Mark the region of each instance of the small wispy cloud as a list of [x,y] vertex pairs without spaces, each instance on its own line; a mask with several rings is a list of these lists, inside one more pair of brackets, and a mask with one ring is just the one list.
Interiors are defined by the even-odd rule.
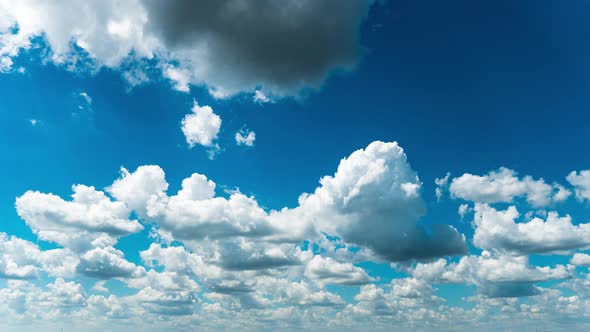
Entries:
[[245,127],[244,127],[237,132],[236,132],[235,136],[236,144],[239,146],[247,146],[251,147],[254,146],[254,141],[255,143],[256,136],[255,132],[250,130]]
[[256,103],[262,104],[271,102],[272,100],[268,97],[260,90],[256,90],[253,97],[253,101]]

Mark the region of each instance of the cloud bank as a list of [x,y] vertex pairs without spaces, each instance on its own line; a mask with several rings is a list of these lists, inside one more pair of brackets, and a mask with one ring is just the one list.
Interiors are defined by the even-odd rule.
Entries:
[[[40,241],[54,244],[58,248],[46,249],[36,243],[0,233],[0,277],[8,283],[0,291],[3,301],[0,312],[14,322],[55,322],[90,327],[77,318],[82,317],[93,325],[125,330],[130,324],[158,330],[199,326],[212,330],[242,326],[245,330],[301,328],[318,329],[327,326],[343,329],[356,329],[367,326],[387,328],[393,320],[401,330],[415,327],[450,328],[450,324],[463,324],[468,328],[487,324],[502,311],[505,316],[495,323],[506,324],[516,319],[531,320],[588,314],[590,292],[584,291],[589,281],[577,271],[590,265],[585,249],[589,247],[588,224],[574,222],[571,216],[537,210],[540,203],[552,204],[562,187],[503,171],[480,177],[473,175],[438,181],[440,187],[465,200],[462,218],[472,218],[473,238],[469,240],[450,224],[426,225],[421,220],[427,212],[418,173],[413,170],[403,149],[397,143],[376,141],[342,159],[333,174],[322,177],[316,189],[300,196],[297,207],[269,210],[260,206],[255,197],[237,191],[221,194],[214,181],[197,172],[184,179],[173,193],[164,170],[158,165],[143,165],[132,171],[122,168],[118,179],[102,191],[87,185],[74,185],[71,199],[31,190],[16,199],[16,211]],[[439,291],[438,286],[473,287],[475,294],[462,300],[475,303],[473,308],[449,304]],[[150,228],[150,242],[136,253],[118,249],[120,239],[142,231]],[[528,257],[536,253],[570,256],[570,264],[536,265]],[[370,271],[371,263],[390,267],[400,275],[385,281]],[[333,287],[353,288],[354,299],[347,299]],[[537,213],[521,217],[518,210],[528,208]],[[492,183],[499,181],[513,184],[507,189]],[[577,291],[577,296],[566,295],[561,288]],[[122,285],[129,291],[122,293],[114,290]],[[529,192],[538,187],[544,195]],[[467,251],[469,242],[478,250]],[[82,280],[90,283],[92,287],[83,286]]]

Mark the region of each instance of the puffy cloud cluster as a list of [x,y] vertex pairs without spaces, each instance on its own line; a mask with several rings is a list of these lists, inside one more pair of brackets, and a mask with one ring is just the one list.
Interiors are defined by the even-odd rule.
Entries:
[[218,240],[214,245],[226,242],[217,252],[222,253],[227,252],[232,258],[251,250],[255,260],[245,257],[238,259],[242,264],[262,259],[284,264],[291,264],[295,261],[282,249],[269,250],[261,240],[252,241],[247,238],[263,238],[269,241],[281,240],[295,243],[302,240],[316,239],[323,233],[340,237],[346,242],[371,249],[377,255],[393,261],[430,258],[464,253],[466,248],[463,236],[450,226],[440,225],[428,230],[418,222],[424,213],[424,204],[419,194],[420,182],[416,174],[411,168],[402,149],[395,143],[374,142],[365,149],[357,151],[341,161],[336,174],[321,179],[321,185],[311,194],[302,195],[296,208],[267,212],[258,205],[255,199],[238,192],[233,193],[227,198],[214,196],[214,183],[198,173],[183,181],[181,190],[175,196],[168,196],[164,191],[168,186],[163,179],[163,171],[156,166],[141,167],[134,173],[123,173],[123,177],[115,182],[110,190],[114,197],[143,214],[150,221],[157,224],[163,233],[168,233],[175,239],[186,241],[208,238]]
[[315,228],[325,233],[339,236],[346,242],[368,247],[378,255],[393,261],[430,258],[440,256],[461,254],[466,251],[464,237],[452,226],[440,224],[427,230],[419,221],[425,212],[424,203],[419,193],[422,184],[408,162],[404,150],[395,143],[372,142],[366,149],[358,150],[341,161],[335,174],[321,178],[321,185],[311,194],[303,194],[299,200],[300,206],[292,211],[285,211],[285,217],[311,221]]
[[19,53],[30,48],[40,38],[44,39],[50,50],[48,57],[53,62],[71,69],[95,70],[103,66],[120,70],[131,84],[141,84],[149,78],[140,64],[142,59],[157,59],[163,76],[171,80],[178,91],[189,91],[189,84],[206,85],[214,96],[225,97],[245,91],[253,93],[261,86],[265,91],[278,96],[299,94],[301,90],[309,87],[318,88],[333,70],[347,70],[354,67],[361,54],[358,35],[359,25],[367,14],[372,0],[355,0],[344,3],[337,1],[289,1],[285,2],[263,1],[255,4],[236,0],[221,2],[205,2],[183,1],[166,2],[146,0],[116,1],[65,1],[55,2],[39,0],[13,1],[2,0],[0,4],[0,71],[12,71],[14,59]]
[[86,252],[80,256],[80,262],[77,266],[77,271],[83,275],[100,279],[109,279],[117,277],[121,278],[133,276],[134,273],[141,273],[141,270],[132,263],[125,260],[122,252],[112,247],[108,247],[104,248],[95,248]]
[[[367,259],[410,260],[465,253],[465,239],[453,228],[442,225],[440,229],[429,229],[419,222],[425,210],[420,194],[421,182],[411,168],[403,151],[396,143],[375,142],[341,161],[334,175],[322,178],[319,186],[312,194],[303,194],[296,208],[268,211],[259,206],[255,198],[236,191],[227,196],[217,196],[215,183],[202,174],[195,173],[182,181],[180,190],[170,196],[164,171],[158,166],[140,166],[132,173],[122,167],[120,176],[105,192],[83,185],[73,186],[72,200],[68,201],[55,195],[29,191],[16,199],[17,212],[41,240],[53,242],[64,248],[43,251],[27,241],[21,242],[35,252],[26,256],[44,258],[30,261],[5,248],[2,263],[4,277],[16,279],[36,278],[41,274],[72,277],[76,274],[97,280],[94,291],[109,292],[109,280],[118,279],[138,293],[121,298],[93,295],[84,297],[84,310],[92,309],[114,317],[127,317],[117,309],[128,305],[136,314],[145,311],[155,315],[192,316],[198,308],[212,310],[211,303],[223,304],[223,311],[235,306],[254,312],[276,306],[275,315],[303,315],[297,308],[342,308],[346,302],[339,296],[326,290],[327,285],[356,286],[371,283],[376,279],[353,263]],[[123,252],[115,248],[118,238],[141,231],[145,227],[129,216],[133,214],[152,226],[160,241],[140,253],[143,266],[127,261]],[[201,303],[198,294],[201,290],[199,284],[207,289],[207,303]],[[313,247],[321,249],[321,255],[314,252]],[[19,242],[5,238],[6,243]]]
[[23,240],[13,236],[9,236],[4,233],[0,233],[0,278],[19,279],[28,279],[37,277],[38,270],[36,264],[38,263],[35,259],[39,254],[39,250],[36,245],[28,241]]
[[317,280],[323,283],[328,284],[357,285],[367,284],[372,280],[362,268],[355,266],[351,263],[344,263],[336,261],[329,257],[324,257],[317,255],[306,265],[305,272],[305,276],[313,280]]
[[583,266],[590,267],[590,255],[582,253],[577,253],[575,254],[574,254],[570,261],[571,264],[578,266]]
[[[156,165],[141,166],[132,172],[122,168],[120,177],[103,191],[84,185],[73,186],[72,200],[30,190],[16,199],[17,212],[41,241],[51,241],[62,248],[44,250],[34,243],[0,233],[0,278],[10,280],[0,293],[5,300],[0,306],[0,315],[10,315],[15,320],[76,321],[85,316],[96,326],[121,322],[121,326],[149,324],[162,329],[199,325],[205,328],[280,328],[330,326],[336,328],[387,327],[395,320],[401,329],[416,327],[449,328],[450,322],[460,322],[471,328],[494,317],[501,319],[543,317],[542,310],[554,310],[564,315],[590,315],[590,292],[582,292],[588,283],[574,266],[590,266],[587,254],[577,253],[571,258],[571,265],[534,266],[527,255],[538,253],[567,255],[590,246],[587,224],[574,224],[570,217],[551,212],[527,215],[522,221],[515,206],[499,210],[486,203],[465,204],[463,214],[473,210],[473,246],[484,250],[480,255],[467,253],[466,238],[450,225],[427,226],[421,222],[426,210],[421,194],[421,182],[402,149],[395,143],[374,142],[341,160],[334,174],[323,177],[315,191],[301,195],[297,207],[267,211],[252,197],[235,190],[219,196],[215,182],[196,172],[183,180],[179,190],[171,194],[164,170]],[[117,244],[119,238],[138,232],[152,226],[152,242],[139,252],[140,261],[129,262]],[[476,295],[462,300],[474,303],[473,308],[448,304],[436,286],[475,287]],[[403,275],[381,283],[382,276],[359,262],[390,263]],[[501,188],[503,201],[541,196]],[[578,291],[579,297],[563,296],[558,289],[545,286],[548,281]],[[353,300],[347,300],[336,290],[340,286],[359,290]],[[75,279],[81,276],[96,283],[87,291]],[[443,188],[456,182],[447,176],[437,182]],[[516,178],[515,188],[530,180]],[[121,283],[129,290],[124,293],[116,291]],[[32,280],[54,280],[41,286]],[[535,207],[539,200],[526,200]]]
[[115,244],[118,237],[135,233],[140,231],[144,228],[137,220],[129,219],[131,211],[123,202],[113,201],[106,196],[104,192],[96,190],[93,186],[75,185],[72,188],[73,192],[71,201],[67,201],[56,195],[41,193],[37,191],[29,191],[16,199],[16,207],[18,215],[22,218],[38,237],[43,240],[53,242],[76,251],[83,251],[93,247],[102,247]]
[[457,263],[448,263],[443,259],[432,263],[418,264],[415,269],[414,276],[422,277],[426,280],[435,281],[441,283],[463,283],[477,286],[480,293],[492,297],[516,297],[536,295],[540,293],[540,289],[534,286],[535,283],[553,280],[568,279],[573,275],[568,267],[561,265],[553,267],[546,267],[530,266],[527,256],[516,256],[496,254],[484,250],[480,256],[469,255],[462,257]]
[[560,202],[568,198],[571,193],[561,185],[556,183],[552,184],[548,184],[542,179],[536,180],[529,176],[519,178],[514,170],[503,167],[496,171],[492,171],[487,174],[482,176],[466,173],[459,177],[452,179],[449,188],[450,193],[454,197],[469,201],[484,203],[496,203],[500,202],[509,203],[513,202],[515,198],[525,198],[528,203],[535,207],[543,207],[556,202]]
[[472,242],[478,247],[489,250],[494,249],[507,251],[521,254],[542,253],[571,250],[590,246],[590,223],[574,225],[569,215],[561,217],[555,212],[549,212],[545,221],[538,217],[534,217],[530,220],[525,222],[516,222],[520,215],[516,207],[512,206],[501,212],[486,204],[475,204],[474,211],[474,219],[475,231]]

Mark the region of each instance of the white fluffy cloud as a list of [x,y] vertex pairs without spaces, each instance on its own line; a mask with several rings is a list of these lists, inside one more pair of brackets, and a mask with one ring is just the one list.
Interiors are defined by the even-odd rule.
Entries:
[[570,261],[571,264],[578,266],[583,266],[590,267],[590,255],[582,253],[577,253],[575,254],[574,254]]
[[[38,259],[30,262],[18,261],[16,265],[34,272],[19,272],[21,276],[34,277],[40,273],[60,277],[80,275],[98,279],[92,291],[109,292],[110,279],[116,279],[138,292],[121,297],[83,294],[77,291],[69,311],[57,309],[55,317],[93,313],[124,320],[140,317],[180,317],[187,320],[198,312],[233,317],[239,312],[255,323],[260,317],[277,316],[297,323],[316,310],[335,312],[347,304],[340,296],[327,290],[330,285],[358,286],[375,281],[365,271],[353,263],[370,259],[403,260],[422,259],[463,253],[466,241],[456,230],[447,226],[431,230],[419,224],[425,208],[420,195],[421,182],[409,165],[402,149],[395,143],[375,142],[341,161],[334,175],[324,177],[314,192],[300,196],[298,207],[266,212],[254,198],[235,191],[226,196],[216,196],[216,184],[204,175],[195,173],[182,181],[180,190],[170,195],[164,172],[159,166],[142,166],[133,172],[121,168],[121,177],[105,190],[112,198],[92,187],[74,186],[73,200],[67,201],[55,195],[29,191],[17,199],[17,212],[42,240],[54,242],[65,247],[42,252],[34,245]],[[127,261],[123,252],[114,248],[118,238],[144,229],[139,222],[128,218],[133,214],[152,226],[156,241],[140,254],[143,266]],[[392,282],[393,296],[405,300],[430,294],[425,303],[437,303],[431,286],[415,281]],[[45,290],[27,290],[43,297]],[[208,290],[199,301],[201,288]],[[19,300],[18,292],[12,290],[10,294]],[[58,287],[70,284],[60,281]],[[25,311],[32,312],[28,303]]]
[[470,201],[482,203],[495,203],[502,202],[509,203],[518,197],[526,198],[527,202],[535,207],[541,207],[565,200],[571,193],[561,185],[557,184],[548,184],[542,179],[536,180],[529,176],[519,178],[515,171],[503,167],[496,171],[492,171],[487,174],[482,176],[466,173],[459,177],[452,179],[449,189],[452,196],[458,198]]
[[138,167],[136,171],[131,173],[126,169],[122,167],[120,172],[122,176],[114,182],[107,190],[113,197],[119,201],[124,202],[129,208],[137,213],[141,218],[145,218],[148,213],[147,207],[149,202],[155,202],[165,196],[165,192],[168,188],[168,184],[165,179],[165,173],[158,165],[146,165]]
[[[261,86],[275,96],[298,95],[301,89],[309,87],[319,88],[321,84],[333,70],[353,69],[361,53],[358,38],[358,28],[373,1],[354,0],[343,4],[339,2],[291,1],[280,5],[269,0],[255,5],[234,0],[222,3],[196,3],[192,1],[177,1],[173,3],[145,0],[115,1],[69,1],[50,2],[39,0],[12,1],[2,0],[0,4],[0,71],[14,71],[14,57],[31,47],[36,38],[43,37],[50,50],[48,59],[71,70],[96,70],[104,66],[120,70],[132,83],[145,82],[145,72],[138,68],[143,59],[156,59],[164,77],[170,78],[177,90],[188,91],[190,84],[208,86],[215,96],[230,96],[244,91],[253,92]],[[320,19],[317,14],[328,11],[334,14]],[[314,50],[311,55],[301,56],[301,50]]]
[[19,279],[29,279],[36,278],[38,274],[37,262],[36,258],[40,252],[36,245],[28,241],[20,239],[14,236],[9,236],[4,233],[0,233],[0,278]]
[[303,194],[299,200],[300,206],[293,211],[285,213],[287,218],[306,220],[312,220],[315,228],[328,234],[339,236],[345,241],[370,248],[378,255],[394,261],[412,259],[430,258],[439,256],[459,254],[465,252],[466,248],[462,235],[449,225],[437,225],[428,231],[418,222],[425,212],[424,203],[419,193],[421,183],[416,173],[411,167],[402,148],[395,143],[386,143],[377,141],[341,160],[336,173],[332,176],[325,176],[320,181],[321,185],[311,194]]
[[61,197],[51,194],[46,194],[35,191],[28,191],[16,199],[17,213],[38,236],[43,240],[54,242],[75,251],[84,251],[94,247],[101,247],[113,245],[118,237],[127,235],[141,231],[144,227],[136,220],[128,219],[131,212],[124,203],[110,200],[103,191],[98,191],[93,187],[81,185],[73,186],[72,201],[65,201]]
[[132,275],[141,273],[141,272],[136,265],[125,260],[123,256],[123,252],[112,247],[106,247],[104,248],[95,248],[82,254],[80,258],[80,261],[76,269],[80,273],[86,276],[101,279],[105,279],[131,277]]
[[40,277],[42,271],[50,276],[57,277],[73,277],[75,274],[75,268],[79,261],[77,255],[68,249],[59,249],[41,250],[36,244],[4,233],[0,233],[0,278],[11,279],[34,279]]
[[196,100],[192,109],[192,114],[188,114],[182,119],[181,128],[188,144],[192,147],[198,144],[208,147],[213,147],[221,126],[222,121],[220,117],[214,113],[212,108],[209,106],[199,106]]
[[[375,142],[341,160],[335,173],[320,180],[320,184],[312,193],[300,195],[298,207],[267,211],[254,198],[236,191],[219,195],[216,184],[204,175],[196,173],[183,180],[179,189],[171,194],[163,169],[158,166],[141,166],[132,172],[122,168],[120,177],[103,192],[87,186],[74,186],[73,200],[67,201],[55,195],[29,191],[17,199],[17,211],[42,241],[52,241],[65,248],[41,250],[36,244],[5,235],[0,236],[0,278],[9,280],[0,291],[0,314],[17,321],[66,321],[83,317],[97,328],[118,321],[123,325],[152,326],[156,329],[171,329],[199,325],[204,328],[280,328],[325,326],[354,329],[368,325],[389,328],[392,321],[401,322],[400,329],[423,326],[443,328],[450,322],[461,322],[470,328],[495,317],[531,317],[550,310],[575,315],[590,314],[590,298],[585,297],[588,281],[578,276],[574,265],[588,266],[587,254],[574,254],[569,265],[534,266],[525,255],[535,253],[564,253],[589,246],[586,224],[573,224],[569,216],[559,217],[555,212],[528,214],[521,220],[515,207],[498,210],[485,203],[473,203],[474,246],[484,249],[483,254],[433,260],[438,257],[466,253],[465,238],[453,228],[442,224],[442,231],[420,224],[425,209],[421,194],[422,183],[410,166],[403,150],[395,143]],[[152,228],[149,247],[139,253],[142,261],[133,263],[124,258],[132,256],[113,247],[119,238],[141,230],[143,226],[129,216],[133,215]],[[446,303],[436,289],[437,284],[473,285],[478,294],[464,299],[473,303],[473,309]],[[361,266],[366,260],[398,262],[392,266],[409,275],[378,284]],[[353,300],[344,299],[332,290],[334,285],[361,288]],[[563,296],[545,282],[562,280],[559,287],[575,289],[580,297]],[[78,276],[97,279],[88,294],[80,284],[63,280]],[[36,277],[56,279],[44,286],[25,281]],[[126,286],[125,295],[117,292],[118,282]],[[463,212],[472,211],[468,204]]]
[[166,65],[163,71],[163,75],[173,82],[173,87],[177,90],[183,92],[190,92],[190,73],[185,69],[175,67],[170,65]]
[[524,254],[571,250],[590,246],[590,224],[573,225],[570,216],[561,217],[555,212],[549,212],[545,221],[537,217],[525,222],[516,222],[520,215],[515,206],[510,206],[506,210],[500,211],[486,204],[475,204],[474,211],[474,221],[475,231],[473,239],[474,244],[478,247],[489,250],[493,249],[502,250]]
[[[464,253],[466,246],[463,238],[452,226],[440,225],[428,231],[418,223],[424,212],[423,202],[419,194],[420,182],[416,174],[408,164],[403,150],[395,143],[374,142],[365,149],[356,151],[350,156],[342,160],[335,175],[321,178],[321,185],[311,194],[301,195],[298,208],[267,212],[259,206],[254,198],[235,192],[228,198],[214,196],[214,183],[198,173],[183,181],[182,188],[177,195],[169,196],[164,192],[167,187],[161,169],[140,167],[135,173],[126,173],[109,188],[113,196],[123,201],[135,210],[146,214],[149,220],[159,225],[162,231],[170,233],[173,238],[186,241],[206,238],[219,240],[239,236],[265,238],[270,240],[297,241],[318,237],[321,232],[341,237],[343,241],[370,248],[378,255],[393,260],[419,259]],[[234,242],[223,247],[254,248],[244,242]],[[285,263],[292,261],[286,258]]]
[[431,284],[424,281],[413,278],[400,278],[393,280],[382,288],[374,284],[365,285],[360,288],[360,292],[355,296],[356,304],[349,306],[340,314],[345,317],[349,316],[354,318],[355,321],[360,321],[361,325],[358,328],[365,326],[371,321],[370,325],[377,325],[374,320],[383,319],[391,321],[393,319],[412,324],[442,319],[442,315],[438,313],[436,307],[440,308],[444,301],[443,299],[435,295],[435,289]]
[[305,270],[305,276],[311,279],[317,280],[323,283],[328,284],[355,285],[367,284],[372,280],[362,268],[354,266],[352,263],[344,263],[336,261],[329,257],[323,257],[319,255],[315,255],[312,260],[307,263]]
[[528,256],[515,256],[499,254],[483,251],[481,256],[470,255],[462,257],[457,263],[448,263],[443,259],[430,263],[417,265],[413,273],[416,278],[444,283],[464,283],[477,286],[479,292],[491,297],[516,297],[536,295],[541,292],[534,284],[540,282],[553,280],[568,279],[573,275],[569,267],[557,264],[554,268],[533,266],[528,261]]
[[590,200],[590,170],[583,170],[578,172],[572,171],[566,178],[569,183],[574,187],[576,197],[580,200]]

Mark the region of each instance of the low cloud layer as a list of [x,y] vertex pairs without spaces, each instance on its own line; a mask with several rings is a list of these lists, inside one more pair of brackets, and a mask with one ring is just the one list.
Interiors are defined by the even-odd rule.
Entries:
[[[538,209],[539,202],[547,203],[560,191],[570,189],[502,171],[481,177],[473,176],[438,181],[441,196],[447,188],[453,193],[471,193],[460,212],[465,220],[472,217],[473,239],[468,239],[450,224],[426,225],[421,221],[427,212],[418,173],[413,170],[403,149],[398,144],[376,141],[342,159],[332,175],[324,176],[315,190],[301,195],[296,207],[270,211],[259,205],[255,197],[236,191],[221,196],[215,182],[202,174],[195,173],[184,179],[173,193],[160,165],[143,165],[131,172],[122,167],[119,178],[103,190],[75,184],[71,200],[31,190],[16,199],[16,211],[41,241],[58,245],[56,249],[45,249],[36,243],[0,233],[0,278],[7,280],[7,286],[0,289],[0,295],[7,300],[0,307],[0,312],[14,320],[75,321],[74,317],[92,317],[93,324],[110,324],[114,321],[144,326],[146,322],[161,329],[202,324],[212,329],[236,327],[236,321],[254,330],[271,326],[275,328],[333,326],[350,329],[365,326],[387,326],[393,319],[403,324],[444,327],[449,323],[483,324],[500,312],[510,313],[510,317],[533,317],[539,308],[563,315],[583,315],[590,300],[590,293],[582,291],[589,281],[576,272],[590,265],[585,249],[590,245],[586,223],[574,223],[571,217]],[[473,287],[475,295],[462,300],[476,303],[472,309],[447,304],[437,287]],[[135,254],[118,248],[119,239],[150,228],[150,243]],[[536,265],[528,257],[536,253],[571,256],[570,264]],[[390,266],[396,277],[385,281],[370,268],[376,266]],[[546,283],[551,282],[576,291],[579,296],[567,296]],[[347,299],[333,287],[354,288],[354,299]],[[497,181],[513,183],[511,190],[491,184]],[[467,252],[467,242],[472,243],[481,253]],[[130,291],[124,294],[112,291],[121,284]],[[458,189],[457,184],[469,184],[469,191]],[[539,187],[544,196],[528,192]],[[519,209],[533,211],[521,217]],[[83,286],[80,280],[89,281],[92,287]],[[38,280],[51,280],[40,286]],[[488,187],[484,195],[475,194]]]

